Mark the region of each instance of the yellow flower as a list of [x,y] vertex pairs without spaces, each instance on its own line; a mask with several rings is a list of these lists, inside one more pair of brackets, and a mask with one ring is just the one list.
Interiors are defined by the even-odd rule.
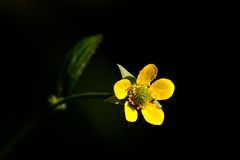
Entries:
[[143,68],[140,72],[136,80],[136,83],[131,83],[129,79],[125,78],[118,81],[114,84],[114,92],[116,97],[121,100],[125,99],[124,109],[125,115],[126,120],[130,122],[135,122],[138,117],[138,111],[142,111],[141,112],[144,118],[148,123],[155,125],[162,125],[164,118],[164,113],[161,106],[157,100],[165,100],[171,97],[174,91],[175,87],[171,80],[165,78],[161,78],[157,80],[151,84],[152,81],[156,78],[158,70],[154,64],[149,64]]

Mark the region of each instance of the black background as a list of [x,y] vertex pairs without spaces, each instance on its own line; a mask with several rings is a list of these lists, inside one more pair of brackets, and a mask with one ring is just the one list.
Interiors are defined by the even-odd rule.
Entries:
[[[151,1],[112,1],[108,0],[102,1],[56,1],[24,0],[22,1],[1,2],[1,25],[2,53],[7,56],[7,69],[3,73],[4,87],[4,92],[7,97],[5,105],[1,105],[1,149],[17,132],[21,126],[41,110],[47,103],[47,99],[54,91],[55,83],[65,54],[83,37],[100,33],[104,35],[104,40],[91,60],[80,80],[76,92],[93,91],[101,91],[112,92],[112,86],[120,77],[116,62],[122,65],[135,76],[146,64],[153,63],[159,68],[158,78],[162,77],[171,79],[176,87],[175,93],[169,100],[160,102],[164,107],[166,117],[163,126],[152,126],[148,124],[140,117],[136,123],[129,126],[125,121],[121,106],[117,106],[96,101],[85,101],[74,104],[66,111],[51,115],[20,141],[16,145],[6,159],[83,159],[96,157],[101,158],[136,158],[179,159],[180,155],[189,156],[190,152],[198,150],[191,146],[199,142],[199,137],[194,137],[196,126],[191,122],[199,113],[193,112],[192,108],[185,107],[190,104],[199,105],[198,101],[190,100],[197,97],[192,94],[191,86],[195,84],[197,70],[192,69],[193,64],[202,59],[202,52],[206,51],[213,40],[215,26],[213,24],[218,14],[206,14],[208,7],[201,11],[198,4],[189,4],[170,2],[163,2],[155,3]],[[182,73],[182,64],[187,65]],[[198,127],[203,130],[204,125]],[[0,60],[5,62],[4,57]],[[182,104],[186,100],[186,104]]]

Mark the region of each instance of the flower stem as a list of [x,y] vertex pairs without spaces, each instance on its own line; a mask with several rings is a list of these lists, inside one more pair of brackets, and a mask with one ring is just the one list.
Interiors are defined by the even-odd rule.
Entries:
[[45,108],[42,110],[31,119],[24,124],[23,125],[20,129],[4,146],[0,151],[0,160],[4,160],[12,151],[16,145],[22,139],[42,122],[51,114],[49,113],[53,113],[58,105],[69,102],[69,101],[81,99],[103,99],[107,98],[112,95],[114,95],[112,93],[100,92],[86,92],[88,93],[83,93],[75,94],[61,98],[59,101],[51,106],[46,107],[42,107]]
[[86,92],[88,93],[83,93],[75,94],[68,96],[65,97],[61,100],[55,104],[54,105],[54,106],[58,106],[59,105],[67,102],[70,101],[78,99],[96,99],[100,98],[100,99],[109,97],[109,96],[113,95],[113,93],[99,92]]

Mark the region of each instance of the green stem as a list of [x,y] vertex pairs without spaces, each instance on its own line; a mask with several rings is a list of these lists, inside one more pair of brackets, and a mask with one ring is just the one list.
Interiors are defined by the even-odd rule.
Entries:
[[65,97],[53,106],[57,106],[59,105],[75,99],[94,99],[101,98],[99,99],[106,98],[107,98],[113,95],[113,93],[99,92],[100,93],[94,92],[89,92],[85,93],[81,93],[72,95]]
[[102,93],[90,92],[88,93],[83,93],[71,95],[63,98],[60,101],[53,105],[46,108],[45,108],[36,115],[31,119],[25,123],[19,131],[15,134],[13,138],[10,139],[7,143],[0,151],[0,160],[4,160],[4,158],[10,154],[14,148],[14,146],[30,132],[34,130],[40,123],[46,119],[48,115],[54,111],[58,105],[69,102],[69,101],[81,99],[103,99],[107,98],[112,95],[114,94],[110,93],[106,93],[104,92]]

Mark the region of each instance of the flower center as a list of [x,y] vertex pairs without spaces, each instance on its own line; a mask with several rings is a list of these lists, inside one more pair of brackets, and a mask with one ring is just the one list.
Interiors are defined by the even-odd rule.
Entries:
[[128,99],[129,103],[137,109],[139,109],[142,105],[147,103],[151,101],[152,99],[152,98],[149,92],[148,93],[148,89],[147,86],[139,85],[133,85],[129,91],[128,95]]

